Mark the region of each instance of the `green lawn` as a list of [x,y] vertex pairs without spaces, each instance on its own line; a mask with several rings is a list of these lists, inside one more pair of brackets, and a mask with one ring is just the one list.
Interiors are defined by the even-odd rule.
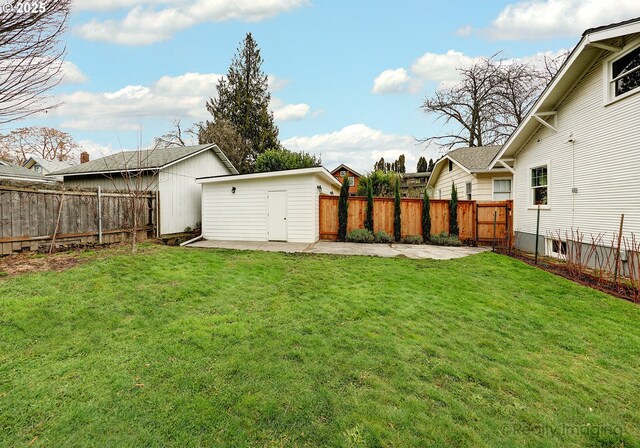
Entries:
[[0,446],[66,447],[212,446],[529,446],[533,447],[640,446],[640,307],[591,290],[502,256],[488,253],[450,261],[341,257],[153,247],[135,256],[121,254],[99,258],[63,272],[47,272],[0,279]]

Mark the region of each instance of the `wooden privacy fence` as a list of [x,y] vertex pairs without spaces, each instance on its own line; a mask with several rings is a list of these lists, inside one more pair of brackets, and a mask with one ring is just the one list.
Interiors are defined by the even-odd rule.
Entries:
[[[461,200],[458,203],[458,215],[459,239],[467,241],[472,241],[482,244],[494,244],[494,219],[495,217],[495,241],[497,245],[510,247],[512,243],[512,224],[511,201],[480,202]],[[336,240],[338,236],[338,196],[320,195],[320,239]],[[404,198],[401,201],[401,230],[402,238],[411,235],[422,235],[422,199]],[[394,205],[394,198],[374,198],[374,232],[381,230],[393,235]],[[430,200],[431,235],[449,232],[449,200]],[[363,228],[366,216],[366,197],[349,197],[348,222],[347,231]]]
[[133,227],[132,212],[137,213],[137,236],[139,240],[146,239],[155,228],[157,220],[156,199],[154,192],[131,195],[115,193],[51,190],[32,188],[19,188],[7,186],[0,186],[0,256],[23,250],[37,250],[41,247],[54,244],[66,245],[80,243],[111,243],[124,241],[130,238]]

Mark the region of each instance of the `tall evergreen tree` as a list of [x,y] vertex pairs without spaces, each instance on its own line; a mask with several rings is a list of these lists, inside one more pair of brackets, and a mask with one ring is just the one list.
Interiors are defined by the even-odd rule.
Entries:
[[451,198],[449,204],[449,234],[452,235],[458,236],[459,232],[457,218],[457,207],[458,203],[457,190],[453,181],[452,182]]
[[400,185],[400,180],[398,176],[395,183],[394,206],[394,238],[396,242],[400,242],[401,238],[401,208]]
[[429,172],[433,172],[434,166],[435,164],[432,158],[431,160],[430,158],[427,171]]
[[343,242],[346,241],[347,234],[348,216],[348,201],[350,184],[348,176],[344,176],[340,193],[338,205],[338,217],[339,221],[338,234],[338,239]]
[[401,154],[398,159],[395,163],[395,167],[394,171],[400,173],[404,173],[406,172],[405,161],[405,155]]
[[[270,95],[267,76],[262,70],[263,60],[258,46],[251,33],[248,33],[233,59],[228,71],[226,79],[221,79],[217,86],[218,97],[210,99],[206,104],[207,110],[213,115],[213,122],[207,121],[203,126],[206,130],[201,133],[202,137],[208,135],[206,128],[221,120],[225,120],[233,126],[248,149],[246,157],[242,166],[245,171],[252,172],[253,164],[259,155],[268,150],[281,148],[278,138],[278,129],[274,122],[273,112],[269,111]],[[227,142],[208,142],[201,139],[200,143],[216,143],[224,150]]]
[[367,199],[366,211],[365,228],[373,233],[374,230],[374,208],[373,187],[371,179],[366,179]]
[[421,156],[418,161],[417,163],[417,167],[416,171],[419,173],[427,172],[428,168],[428,162],[427,162],[425,157],[423,156]]
[[426,187],[424,191],[422,214],[422,228],[423,240],[425,243],[430,241],[431,233],[430,203],[430,199]]

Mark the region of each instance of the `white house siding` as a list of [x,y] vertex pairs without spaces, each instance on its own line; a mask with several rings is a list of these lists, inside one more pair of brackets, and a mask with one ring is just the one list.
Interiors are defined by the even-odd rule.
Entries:
[[[309,243],[317,241],[319,237],[319,205],[318,200],[319,192],[317,186],[321,185],[324,193],[336,189],[316,175],[302,174],[302,175],[234,180],[230,179],[224,182],[206,183],[202,184],[203,235],[205,239],[222,240],[268,241],[268,191],[287,191],[287,241]],[[236,192],[232,194],[232,187],[236,187]]]
[[201,186],[194,180],[199,177],[223,175],[230,173],[213,151],[208,150],[202,153],[170,166],[160,171],[159,176],[160,208],[160,225],[162,234],[168,234],[182,232],[188,227],[192,228],[201,221]]
[[[480,201],[493,201],[493,183],[494,179],[511,179],[512,177],[510,173],[506,171],[502,172],[488,173],[480,173],[476,174],[476,187],[473,193],[473,200]],[[513,180],[512,182],[512,196],[513,194]]]
[[[638,143],[640,139],[640,92],[605,106],[605,89],[602,59],[588,70],[586,75],[573,89],[557,109],[557,133],[545,127],[540,128],[516,156],[514,230],[522,234],[520,240],[530,240],[536,229],[536,210],[530,206],[529,168],[549,162],[549,210],[541,210],[540,235],[559,230],[563,233],[577,228],[589,238],[589,234],[606,233],[604,242],[610,242],[619,225],[620,214],[625,213],[625,234],[635,233],[640,236],[640,156]],[[569,132],[573,134],[576,143],[568,143]],[[577,195],[572,193],[572,186],[578,189]]]
[[434,190],[433,199],[445,199],[449,200],[451,197],[451,186],[453,181],[455,183],[459,199],[466,199],[465,192],[465,185],[468,181],[472,183],[472,198],[475,198],[477,184],[475,176],[464,171],[455,162],[453,165],[452,171],[448,171],[448,162],[444,160],[442,169],[433,187]]

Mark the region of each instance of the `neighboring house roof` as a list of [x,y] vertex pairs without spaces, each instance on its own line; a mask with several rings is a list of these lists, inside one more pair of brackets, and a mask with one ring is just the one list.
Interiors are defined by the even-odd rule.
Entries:
[[401,178],[426,178],[430,177],[431,173],[432,172],[417,172],[413,173],[400,173]]
[[356,171],[344,164],[342,164],[340,165],[331,171],[332,176],[333,175],[340,170],[345,170],[350,172],[355,175],[359,177],[361,177],[363,176]]
[[450,151],[436,162],[432,173],[427,184],[431,186],[436,182],[439,175],[443,168],[444,164],[450,160],[457,165],[463,170],[469,174],[481,173],[491,171],[491,164],[493,159],[500,150],[501,146],[497,145],[493,146],[469,147],[458,148]]
[[213,144],[202,145],[161,149],[133,151],[125,151],[102,158],[93,160],[86,163],[72,166],[53,173],[55,175],[72,176],[81,175],[100,174],[110,172],[116,172],[146,170],[160,170],[208,150],[212,150],[232,174],[239,173],[226,156],[217,145]]
[[446,154],[445,156],[451,159],[469,172],[486,171],[488,170],[491,162],[502,146],[496,145],[495,146],[467,147],[455,149]]
[[76,164],[70,161],[48,160],[40,157],[32,156],[22,165],[25,168],[30,169],[37,164],[43,167],[44,170],[50,173],[62,170],[75,165]]
[[278,177],[292,176],[308,174],[317,174],[322,176],[330,183],[331,183],[337,187],[341,186],[340,181],[333,176],[325,167],[312,167],[299,169],[264,172],[245,174],[224,175],[204,177],[196,179],[197,183],[207,183],[224,182],[249,179],[273,178]]
[[616,52],[622,49],[622,43],[619,38],[627,35],[640,33],[640,17],[626,21],[589,29],[584,32],[581,39],[528,113],[526,117],[514,131],[490,164],[492,168],[499,160],[513,158],[521,147],[525,144],[540,127],[545,125],[543,121],[556,114],[556,109],[593,63],[598,58],[605,52]]
[[51,180],[40,174],[34,172],[34,171],[24,168],[20,166],[9,164],[3,161],[0,165],[0,179],[11,179],[36,182],[50,182]]

